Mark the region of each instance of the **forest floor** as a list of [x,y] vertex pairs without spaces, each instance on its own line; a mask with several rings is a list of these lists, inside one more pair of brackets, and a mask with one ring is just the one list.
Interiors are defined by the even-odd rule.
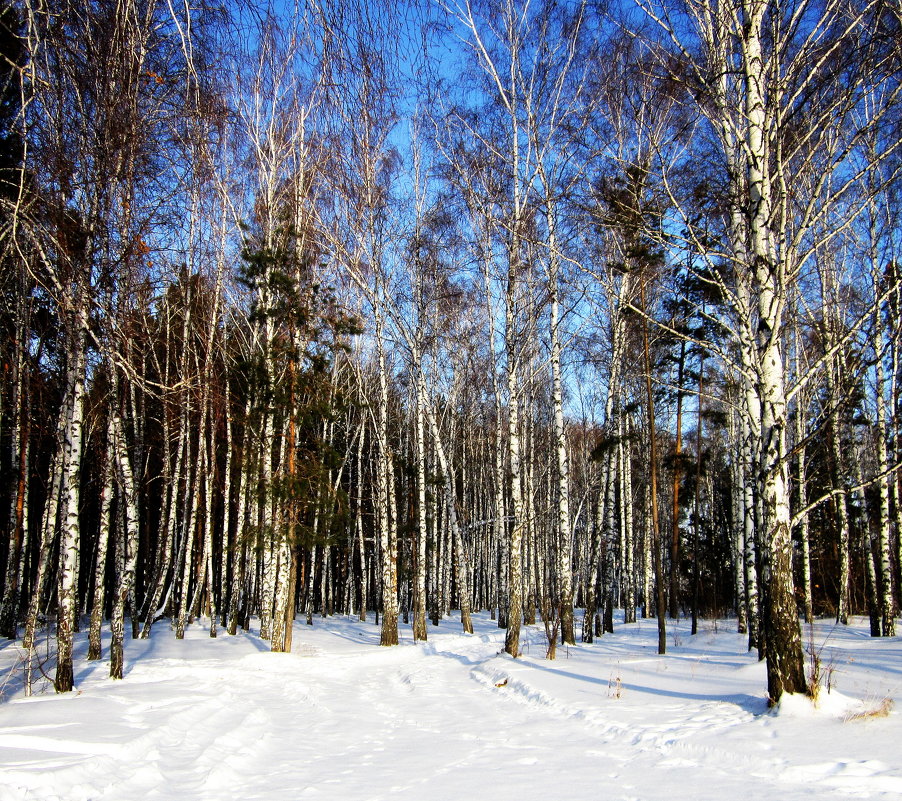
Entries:
[[846,628],[824,620],[805,630],[807,647],[819,655],[824,686],[817,710],[805,699],[790,698],[774,711],[766,708],[764,668],[734,629],[736,621],[702,621],[698,635],[690,637],[688,621],[668,621],[667,656],[657,656],[655,620],[620,626],[594,644],[559,648],[554,662],[545,659],[544,630],[526,627],[523,658],[514,660],[502,653],[503,634],[486,615],[477,615],[475,635],[462,635],[456,617],[429,628],[429,642],[414,644],[405,626],[399,648],[378,648],[378,627],[346,618],[316,619],[312,627],[296,623],[293,654],[274,654],[253,634],[210,639],[201,623],[191,626],[183,642],[176,641],[165,622],[158,623],[149,641],[126,641],[126,679],[108,680],[108,661],[85,662],[86,635],[80,635],[76,655],[76,692],[58,697],[51,689],[23,698],[13,643],[0,646],[0,684],[6,676],[0,708],[0,799],[85,801],[89,799],[251,801],[391,799],[490,801],[664,799],[671,801],[742,799],[902,798],[902,638],[871,639],[863,619]]

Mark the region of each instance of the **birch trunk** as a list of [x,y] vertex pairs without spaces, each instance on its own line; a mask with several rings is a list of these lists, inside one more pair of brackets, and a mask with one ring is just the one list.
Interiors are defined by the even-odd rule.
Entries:
[[[176,639],[183,639],[190,609],[190,596],[193,555],[196,536],[195,530],[199,497],[196,474],[197,470],[192,471],[189,466],[186,476],[186,484],[183,510],[184,519],[182,526],[183,530],[180,552],[180,575],[178,609],[176,624]],[[189,436],[186,441],[186,448],[190,452],[191,442]]]
[[[658,510],[657,487],[657,471],[658,467],[654,399],[652,388],[651,367],[647,318],[643,317],[642,326],[643,349],[645,370],[645,383],[649,438],[649,486],[651,509],[653,560],[656,588],[656,610],[658,634],[658,654],[666,653],[665,603],[662,548]],[[640,302],[644,312],[646,308],[645,278],[640,277]]]
[[800,627],[795,604],[791,558],[790,517],[785,440],[786,418],[783,360],[780,341],[780,323],[786,296],[784,266],[776,261],[769,226],[771,203],[765,125],[765,85],[767,78],[762,52],[764,17],[769,4],[764,0],[743,0],[744,32],[742,43],[745,100],[749,233],[753,271],[758,303],[758,334],[757,347],[762,443],[759,470],[764,521],[761,579],[769,697],[776,704],[784,692],[803,693],[806,689]]
[[564,423],[559,309],[558,260],[553,221],[554,213],[549,211],[551,266],[549,279],[550,297],[550,323],[552,394],[557,474],[557,564],[559,587],[560,624],[562,643],[575,645],[573,603],[572,568],[572,531],[570,511],[570,473],[568,457],[566,432]]
[[[263,411],[264,417],[261,440],[261,468],[260,479],[264,492],[258,509],[259,533],[263,553],[262,557],[263,565],[260,580],[261,595],[260,606],[260,638],[270,640],[276,587],[276,569],[279,552],[275,531],[275,502],[272,490],[272,476],[273,446],[275,433],[272,410],[268,408]],[[268,353],[265,357],[267,365],[267,375],[271,374],[270,361]],[[271,333],[267,333],[267,342],[271,341]]]
[[837,385],[834,360],[830,360],[827,370],[827,394],[830,407],[828,418],[828,438],[831,482],[834,493],[832,501],[839,559],[838,591],[836,621],[847,626],[849,619],[850,593],[850,527],[846,493],[843,489],[844,481],[844,469],[841,439],[841,423],[839,411],[840,401],[840,392]]
[[223,503],[223,513],[220,567],[220,624],[227,629],[229,619],[230,601],[229,591],[231,586],[229,579],[229,569],[230,563],[234,571],[237,567],[239,547],[231,535],[232,511],[232,472],[234,445],[232,423],[230,388],[227,370],[223,380],[224,386],[225,460],[222,491]]
[[507,316],[508,363],[507,370],[508,405],[508,446],[512,518],[508,547],[508,623],[504,650],[514,658],[520,655],[519,641],[523,607],[522,589],[523,507],[521,484],[521,455],[519,409],[519,380],[513,333],[513,299],[509,297]]
[[390,494],[392,462],[388,441],[388,376],[384,345],[384,336],[381,297],[377,297],[374,304],[375,322],[375,334],[377,342],[378,376],[379,394],[377,404],[376,438],[378,447],[377,464],[377,508],[380,544],[382,556],[382,622],[380,646],[393,646],[398,644],[397,552],[397,539],[390,507],[394,500]]
[[[813,623],[813,607],[810,544],[809,521],[806,512],[799,522],[799,532],[804,612],[805,621],[809,624]],[[796,482],[799,508],[804,510],[807,505],[806,448],[804,443],[803,410],[797,406],[795,421],[795,430],[797,454],[796,472]]]
[[[120,499],[125,521],[124,530],[119,534],[123,539],[123,562],[121,571],[117,571],[117,585],[114,597],[110,625],[112,635],[110,677],[116,679],[123,678],[124,656],[124,622],[126,602],[132,600],[130,612],[134,616],[133,589],[138,551],[138,527],[139,523],[136,485],[131,460],[126,447],[124,425],[115,405],[112,414],[112,428],[115,462],[121,489]],[[116,384],[114,380],[114,406],[116,401]]]
[[251,491],[250,481],[252,465],[248,463],[248,454],[252,452],[252,436],[248,428],[247,421],[250,415],[251,399],[249,395],[245,402],[244,415],[245,424],[243,433],[242,452],[244,457],[240,464],[240,476],[235,514],[235,546],[229,602],[227,633],[233,636],[237,633],[241,608],[241,600],[250,553],[247,529],[248,505],[248,496]]
[[423,382],[421,357],[419,347],[415,347],[413,355],[413,368],[416,374],[414,378],[416,385],[415,414],[416,505],[417,513],[413,630],[414,641],[427,640],[426,613],[426,570],[428,525],[426,499],[426,451],[424,418],[425,414],[425,389]]
[[759,526],[758,501],[758,493],[755,486],[755,465],[757,460],[754,455],[749,413],[746,409],[742,417],[742,457],[741,476],[742,480],[743,576],[746,593],[746,605],[748,617],[748,650],[761,649],[762,641],[760,630],[758,567],[756,533]]
[[100,520],[94,576],[94,589],[89,628],[89,643],[88,660],[98,660],[101,656],[101,630],[105,597],[105,577],[109,537],[116,527],[112,514],[112,506],[114,486],[113,465],[114,458],[112,411],[111,407],[107,430],[107,442],[106,453],[102,471],[102,485],[100,501]]
[[[51,467],[48,494],[42,517],[41,538],[36,575],[26,618],[23,646],[29,653],[27,664],[27,671],[31,666],[38,616],[52,554],[58,532],[58,518],[60,502],[63,486],[63,470],[65,458],[65,434],[70,414],[67,408],[67,399],[64,399],[57,430],[57,442],[55,455]],[[30,694],[30,681],[26,680],[26,694]]]
[[[70,362],[66,382],[67,408],[70,417],[64,431],[64,452],[62,494],[62,518],[57,598],[58,604],[57,633],[58,660],[54,684],[57,692],[69,692],[74,688],[72,654],[77,602],[77,577],[80,552],[80,489],[85,384],[87,312],[83,305],[86,301],[82,298],[76,307],[70,349]],[[75,290],[80,294],[83,290]]]
[[[616,524],[617,508],[615,501],[618,469],[618,449],[612,446],[608,451],[605,466],[604,522],[603,584],[602,589],[602,620],[603,632],[613,633],[613,608],[615,600],[615,567],[617,560],[616,546],[617,542]],[[614,415],[618,418],[614,423],[619,433],[619,411]]]
[[357,444],[356,462],[357,468],[356,483],[355,528],[358,545],[360,567],[358,591],[359,595],[359,620],[365,623],[367,615],[367,586],[368,564],[362,512],[363,500],[363,479],[364,473],[363,462],[364,444],[366,428],[365,424],[361,420]]
[[731,547],[733,563],[734,591],[736,601],[737,633],[744,634],[748,633],[748,618],[747,595],[745,575],[745,507],[744,503],[745,473],[742,457],[742,439],[737,426],[737,413],[733,412],[729,418],[729,441],[738,453],[731,461],[732,521]]
[[630,422],[621,415],[621,433],[618,443],[618,459],[620,466],[620,521],[623,546],[622,551],[624,595],[624,623],[636,623],[636,608],[633,519],[632,478],[632,468],[629,447],[624,447],[625,436]]
[[597,588],[599,577],[599,563],[601,552],[603,532],[603,502],[605,491],[605,484],[604,471],[600,471],[599,488],[596,512],[592,517],[589,533],[591,543],[589,551],[589,561],[587,571],[585,591],[585,610],[582,629],[582,642],[587,643],[593,643],[596,628],[595,621],[597,609]]
[[[808,514],[804,511],[807,506],[807,477],[806,473],[807,447],[805,441],[806,420],[805,419],[806,394],[802,393],[797,397],[794,420],[794,435],[796,456],[796,472],[795,481],[798,507],[801,513],[801,518],[798,523],[798,529],[802,582],[803,608],[805,622],[809,625],[813,623],[813,605],[811,571],[810,536]],[[799,326],[795,325],[793,333],[795,373],[797,380],[802,368],[801,362],[802,355]]]
[[[178,501],[188,433],[187,403],[179,404],[179,421],[178,438],[175,455],[175,466],[173,471],[170,442],[171,428],[168,400],[165,393],[162,398],[162,447],[163,451],[162,478],[163,505],[158,532],[158,541],[161,545],[155,575],[148,598],[141,638],[148,638],[153,624],[166,605],[163,601],[176,544]],[[166,318],[166,352],[164,372],[164,384],[168,386],[170,375],[170,330],[167,313]],[[186,366],[187,349],[182,350],[182,368]],[[169,581],[170,592],[178,577],[174,574]],[[183,342],[186,336],[186,321],[183,321]]]
[[686,353],[686,341],[681,339],[678,365],[677,386],[674,458],[672,486],[672,524],[670,550],[670,587],[669,610],[670,617],[675,620],[680,617],[680,533],[679,518],[680,512],[679,499],[681,480],[682,430],[683,395],[682,388],[683,384]]
[[643,490],[643,573],[643,617],[647,619],[654,616],[653,611],[654,607],[652,593],[654,581],[653,575],[653,546],[650,523],[651,515],[651,505],[649,485],[646,483]]
[[[875,433],[877,457],[879,512],[877,527],[877,549],[879,561],[878,602],[880,612],[882,636],[895,637],[895,617],[893,579],[890,551],[891,551],[889,485],[893,478],[889,471],[887,436],[889,432],[886,408],[886,381],[884,360],[888,347],[885,330],[881,317],[881,303],[874,310],[874,329],[877,333],[875,402],[876,410],[876,429]],[[879,272],[875,269],[875,297],[879,297]],[[897,534],[902,538],[902,531]]]
[[16,636],[25,559],[27,555],[29,468],[29,443],[30,421],[28,399],[29,380],[26,362],[26,350],[28,319],[26,311],[28,303],[23,293],[16,304],[16,343],[12,366],[11,384],[13,394],[11,408],[10,455],[15,477],[9,521],[9,534],[4,592],[0,604],[0,635],[14,640]]
[[426,413],[432,433],[435,450],[442,476],[446,513],[445,517],[450,530],[452,545],[454,549],[455,576],[457,584],[461,611],[461,621],[464,633],[473,634],[470,603],[470,584],[468,579],[467,560],[457,512],[452,474],[433,410],[427,406]]

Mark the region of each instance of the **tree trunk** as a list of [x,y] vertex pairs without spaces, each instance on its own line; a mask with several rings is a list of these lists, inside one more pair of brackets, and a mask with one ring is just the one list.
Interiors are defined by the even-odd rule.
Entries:
[[[110,677],[116,679],[123,678],[124,656],[124,618],[126,603],[133,592],[138,546],[138,517],[137,490],[130,458],[126,446],[124,428],[118,410],[114,408],[111,412],[113,416],[112,427],[115,461],[121,489],[120,498],[125,520],[124,530],[119,534],[123,539],[123,562],[121,570],[117,570],[117,585],[114,597],[110,626],[112,634]],[[129,612],[134,616],[135,612],[133,605]],[[118,393],[114,390],[114,405]]]
[[[666,612],[660,530],[658,509],[657,486],[657,473],[658,469],[654,397],[652,388],[651,367],[647,318],[643,316],[642,328],[646,399],[649,434],[649,477],[652,526],[652,536],[653,558],[656,588],[656,608],[658,635],[658,654],[666,653],[666,639],[665,616]],[[643,312],[646,308],[645,280],[643,276],[640,280],[640,301]]]
[[762,54],[762,36],[767,0],[743,0],[744,23],[743,60],[745,99],[749,235],[759,314],[757,347],[762,441],[759,471],[764,518],[761,585],[763,590],[762,609],[765,631],[768,691],[772,703],[778,703],[783,693],[803,693],[806,689],[800,627],[795,603],[791,557],[790,518],[785,441],[786,421],[783,360],[780,344],[780,320],[785,302],[786,288],[783,284],[783,273],[775,262],[769,222],[771,208],[765,136],[765,83],[767,79]]
[[748,631],[748,615],[745,560],[745,508],[744,499],[746,474],[742,456],[742,439],[737,430],[737,413],[730,413],[730,434],[729,441],[738,453],[731,461],[732,517],[733,530],[731,536],[735,598],[737,619],[737,632],[745,635]]
[[54,684],[57,692],[69,692],[74,688],[72,654],[77,602],[77,577],[80,552],[80,491],[85,382],[87,316],[83,298],[76,309],[69,355],[71,360],[66,381],[66,392],[69,402],[63,406],[70,412],[64,435],[63,494],[58,593],[57,643],[58,651],[57,669]]
[[[813,608],[809,524],[807,513],[803,513],[799,525],[799,531],[804,615],[806,623],[813,624]],[[795,436],[797,453],[796,468],[796,484],[799,510],[804,510],[807,505],[806,451],[803,416],[805,411],[801,408],[801,398],[796,408],[795,423]]]
[[549,211],[550,238],[552,266],[549,282],[551,294],[550,303],[552,398],[556,450],[557,484],[557,568],[559,587],[559,611],[562,642],[566,644],[575,644],[573,612],[572,563],[572,530],[570,512],[570,472],[567,448],[567,437],[564,423],[559,309],[558,262],[553,221],[554,213]]
[[112,513],[112,506],[114,486],[113,465],[114,458],[112,408],[110,408],[107,429],[107,441],[106,454],[102,471],[102,485],[100,503],[100,519],[94,577],[94,589],[89,628],[89,645],[88,660],[98,660],[101,656],[101,631],[105,597],[105,580],[108,545],[111,532],[116,528]]
[[[877,550],[879,562],[878,599],[881,622],[881,632],[883,636],[891,637],[895,636],[895,615],[892,566],[891,567],[889,484],[893,479],[889,471],[889,462],[887,444],[888,423],[886,409],[885,389],[886,383],[884,360],[887,347],[884,328],[881,318],[881,307],[878,303],[874,315],[874,328],[878,333],[877,341],[875,397],[876,415],[876,429],[875,434],[877,458],[879,513],[877,528]],[[879,298],[879,284],[875,275],[875,296]],[[896,534],[902,539],[902,531]]]
[[450,531],[454,556],[455,576],[457,584],[461,611],[461,622],[464,633],[473,634],[470,604],[470,587],[467,568],[468,562],[458,519],[452,474],[433,410],[427,405],[426,413],[433,436],[435,452],[442,475],[445,502],[446,518]]
[[[519,406],[519,380],[513,342],[508,343],[508,440],[512,520],[508,545],[508,623],[505,641],[505,651],[514,657],[521,655],[519,642],[523,603],[522,592],[523,587],[522,564],[523,530],[524,526],[521,484],[521,460]],[[513,338],[511,317],[512,311],[509,301],[508,322],[508,337]]]
[[629,427],[629,418],[621,415],[621,434],[618,445],[618,458],[620,465],[620,518],[622,534],[623,550],[624,613],[624,623],[636,623],[636,582],[634,560],[632,473],[631,453],[626,435]]
[[670,555],[670,587],[669,614],[672,619],[678,619],[680,611],[680,556],[679,497],[681,481],[682,429],[683,384],[686,352],[686,341],[680,339],[680,354],[678,362],[674,458],[672,489],[672,525]]
[[417,520],[416,539],[413,635],[415,641],[427,639],[426,614],[426,570],[428,525],[426,499],[426,451],[424,418],[425,390],[423,384],[422,365],[418,346],[414,352],[413,361],[414,379],[416,386],[415,420],[416,500]]
[[0,610],[0,635],[14,640],[16,636],[25,560],[27,556],[29,476],[29,444],[30,422],[28,399],[29,380],[26,362],[26,350],[28,318],[26,311],[28,303],[23,293],[16,304],[16,342],[11,380],[13,395],[11,412],[10,453],[15,477],[9,523],[9,534],[5,583]]
[[380,646],[393,646],[398,644],[397,539],[390,507],[394,500],[391,493],[391,473],[394,469],[388,441],[388,416],[389,410],[388,375],[384,347],[384,336],[381,297],[377,297],[374,302],[374,309],[376,325],[375,335],[377,340],[378,380],[377,418],[375,429],[377,448],[377,518],[382,560],[382,625],[380,637]]

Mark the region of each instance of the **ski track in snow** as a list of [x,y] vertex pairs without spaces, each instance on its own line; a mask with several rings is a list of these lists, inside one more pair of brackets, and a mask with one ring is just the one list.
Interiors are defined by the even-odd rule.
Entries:
[[[86,663],[84,634],[76,647],[76,694],[15,696],[0,706],[0,801],[128,801],[154,798],[193,801],[328,799],[377,801],[381,799],[547,799],[662,800],[902,798],[901,716],[894,710],[884,717],[853,718],[890,696],[898,701],[902,679],[900,638],[870,640],[860,623],[842,631],[821,622],[808,635],[834,685],[817,710],[794,698],[776,714],[766,710],[764,668],[723,621],[689,638],[681,622],[668,637],[668,656],[657,656],[654,620],[620,627],[594,644],[559,648],[556,661],[544,660],[544,637],[537,627],[524,628],[524,656],[516,661],[501,653],[504,633],[480,614],[475,635],[461,635],[456,618],[429,629],[429,641],[414,645],[405,627],[399,648],[378,648],[378,627],[343,618],[317,619],[313,628],[296,623],[293,654],[263,653],[268,644],[250,634],[213,639],[196,623],[179,643],[162,622],[149,640],[126,642],[126,679],[107,680],[108,661]],[[17,646],[0,646],[0,669],[12,677]]]

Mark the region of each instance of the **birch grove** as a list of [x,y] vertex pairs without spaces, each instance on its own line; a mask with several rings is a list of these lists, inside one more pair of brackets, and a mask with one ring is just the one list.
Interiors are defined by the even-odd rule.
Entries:
[[494,0],[352,5],[336,0],[248,11],[197,4],[24,2],[0,3],[0,221],[2,372],[0,387],[0,635],[21,642],[28,688],[46,673],[61,693],[75,688],[80,631],[87,630],[88,659],[109,659],[112,678],[126,676],[130,637],[182,637],[195,625],[215,637],[253,631],[274,651],[288,651],[317,616],[353,615],[380,625],[382,646],[429,638],[431,624],[452,613],[471,634],[473,613],[487,609],[505,630],[505,652],[519,656],[523,626],[542,625],[551,659],[559,646],[591,642],[640,615],[655,618],[661,654],[676,621],[730,618],[766,662],[768,697],[809,691],[802,620],[869,614],[874,636],[894,636],[902,583],[900,440],[902,279],[899,269],[902,16],[896,6],[871,0],[681,4],[640,0],[610,10],[581,2]]

